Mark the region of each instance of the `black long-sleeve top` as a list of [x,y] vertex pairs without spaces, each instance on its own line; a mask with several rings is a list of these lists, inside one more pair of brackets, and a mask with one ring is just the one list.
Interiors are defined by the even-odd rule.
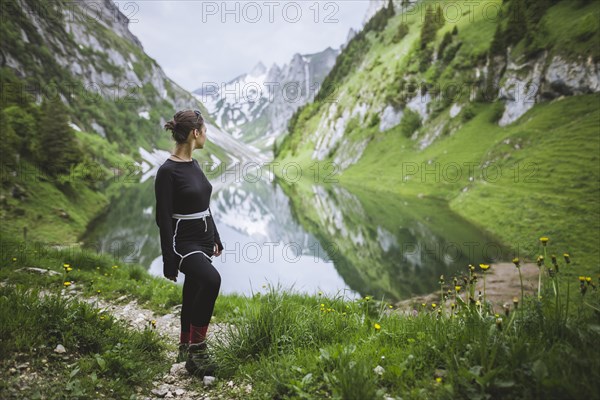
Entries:
[[168,159],[158,169],[155,181],[156,211],[156,223],[160,231],[160,238],[163,260],[163,270],[165,276],[177,276],[179,264],[182,256],[192,251],[201,250],[209,256],[214,254],[214,244],[218,245],[219,249],[223,248],[212,214],[205,219],[179,220],[173,218],[171,214],[191,214],[201,212],[209,209],[212,186],[206,177],[199,164],[195,159],[189,162],[178,162]]

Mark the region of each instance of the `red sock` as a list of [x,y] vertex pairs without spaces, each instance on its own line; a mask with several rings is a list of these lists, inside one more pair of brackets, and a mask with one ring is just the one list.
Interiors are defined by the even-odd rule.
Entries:
[[190,332],[182,332],[184,331],[180,332],[180,343],[189,343],[190,341]]
[[208,325],[200,327],[190,324],[190,343],[200,343],[205,341],[208,328]]

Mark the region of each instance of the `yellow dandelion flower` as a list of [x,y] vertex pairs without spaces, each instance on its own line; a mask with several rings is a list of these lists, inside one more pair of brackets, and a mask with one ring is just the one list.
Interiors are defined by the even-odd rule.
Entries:
[[584,282],[586,279],[586,277],[584,276],[579,276],[578,278],[580,282]]
[[546,246],[546,245],[549,240],[549,238],[547,237],[540,237],[540,239],[539,239],[541,243],[545,246]]
[[365,300],[368,301],[372,298],[369,296],[365,296]]
[[479,266],[483,271],[484,269],[484,271],[489,269],[490,267],[490,265],[488,264],[479,264]]
[[438,384],[442,383],[442,377],[436,377],[435,380],[437,384],[438,382]]
[[64,262],[63,267],[66,268],[70,267],[70,264],[66,263],[65,264]]
[[391,305],[387,306],[391,309],[393,309],[393,306]]
[[519,257],[518,259],[517,257],[512,260],[512,261],[518,269],[520,266],[520,262]]
[[432,305],[432,308],[436,308],[437,306],[437,304],[436,303],[432,303],[431,307]]
[[17,258],[13,257],[12,260],[13,262],[17,260]]
[[477,300],[475,304],[477,305],[475,306],[481,306],[481,301],[479,300]]
[[321,308],[324,308],[325,306],[322,302],[320,305]]
[[71,282],[70,281],[66,281],[62,284],[66,287],[67,287],[71,285]]
[[101,320],[104,320],[105,318],[104,314],[103,316],[102,314],[100,317]]
[[101,290],[97,290],[98,295],[100,292],[101,294]]
[[457,293],[460,292],[461,288],[461,287],[462,286],[459,285],[455,286],[455,290]]
[[566,263],[569,264],[570,262],[570,255],[568,253],[564,253],[563,256],[564,258]]
[[588,276],[589,277],[585,277],[586,282],[590,283],[592,280],[592,278]]
[[376,330],[380,330],[381,328],[380,324],[376,323],[375,322],[374,327]]

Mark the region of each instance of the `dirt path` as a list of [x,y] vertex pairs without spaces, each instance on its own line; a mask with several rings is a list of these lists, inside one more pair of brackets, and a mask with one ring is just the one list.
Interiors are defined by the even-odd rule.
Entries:
[[[110,314],[119,320],[123,320],[134,329],[142,330],[151,325],[155,320],[155,329],[171,343],[175,344],[179,343],[180,321],[180,314],[181,306],[174,307],[170,313],[158,317],[153,312],[138,305],[136,299],[123,304],[127,297],[125,296],[111,302],[96,298],[86,298],[77,296],[79,300],[84,301]],[[213,388],[216,378],[208,377],[201,379],[190,376],[185,369],[185,362],[176,363],[176,351],[168,351],[165,362],[172,364],[169,373],[153,382],[154,388],[143,391],[148,397],[141,397],[145,400],[153,400],[165,398],[174,398],[182,400],[206,400],[220,398]],[[210,324],[208,334],[209,341],[221,330],[226,328],[226,324]],[[230,387],[234,386],[234,382],[227,382]]]
[[[512,299],[515,297],[520,298],[521,294],[521,288],[518,270],[513,263],[501,263],[492,265],[486,274],[486,299],[491,302],[497,312],[501,312],[503,304],[508,303],[512,306]],[[535,295],[537,290],[539,269],[536,264],[529,263],[521,265],[521,270],[525,295]],[[422,303],[430,304],[433,303],[439,303],[440,297],[440,292],[436,291],[427,295],[414,297],[410,299],[402,301],[396,304],[399,309],[406,312],[412,312],[413,309],[420,309]],[[483,292],[483,279],[481,279],[481,272],[476,272],[479,277],[476,287],[476,295],[479,291]],[[452,286],[452,277],[446,277],[446,285]],[[447,300],[448,308],[451,301]],[[465,301],[465,294],[461,293]]]

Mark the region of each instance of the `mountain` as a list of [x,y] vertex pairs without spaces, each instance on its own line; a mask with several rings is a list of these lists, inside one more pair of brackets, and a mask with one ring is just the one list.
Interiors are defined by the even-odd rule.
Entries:
[[268,70],[260,61],[249,73],[241,75],[222,85],[207,85],[194,91],[197,98],[205,104],[210,114],[219,124],[236,138],[262,150],[271,149],[276,139],[286,132],[288,120],[297,108],[313,99],[325,77],[333,66],[339,51],[330,47],[321,52],[307,55],[295,54],[288,64],[281,67],[274,63]]
[[[129,20],[123,12],[132,10],[110,0],[93,2],[77,1],[6,0],[2,2],[1,46],[0,55],[2,97],[0,103],[2,182],[0,197],[3,234],[21,234],[21,229],[30,227],[29,238],[61,237],[75,240],[95,214],[108,204],[108,197],[117,193],[116,188],[133,182],[154,167],[157,160],[164,159],[174,144],[162,125],[178,110],[183,108],[207,110],[195,97],[172,81],[155,61],[145,53],[140,41],[128,29]],[[211,118],[207,117],[209,140],[205,151],[194,154],[200,161],[227,166],[249,159],[261,159],[257,153],[221,130]]]
[[[325,101],[333,92],[321,91],[313,101],[298,109],[290,120],[289,133],[276,150],[276,162],[297,162],[302,168],[326,168],[341,184],[414,197],[434,197],[447,201],[453,211],[535,260],[538,236],[550,235],[558,249],[575,249],[594,264],[599,250],[592,245],[600,240],[598,197],[600,172],[598,167],[600,88],[600,3],[588,0],[560,1],[492,0],[478,3],[456,2],[463,12],[455,15],[435,1],[419,1],[409,7],[381,8],[347,44],[324,82],[324,87],[335,87],[336,103]],[[492,7],[500,11],[495,19],[484,13]]]

